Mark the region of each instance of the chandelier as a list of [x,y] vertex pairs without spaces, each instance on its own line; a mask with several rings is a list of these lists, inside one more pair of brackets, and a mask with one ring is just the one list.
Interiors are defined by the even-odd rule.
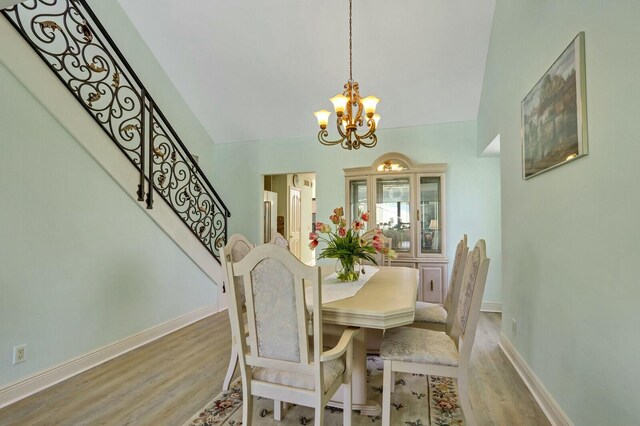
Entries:
[[320,128],[317,139],[324,145],[335,145],[339,144],[346,150],[358,149],[362,146],[369,148],[374,147],[378,141],[375,132],[380,116],[375,113],[377,103],[381,100],[372,95],[361,99],[359,92],[359,84],[353,80],[352,73],[352,0],[349,0],[349,79],[344,86],[344,91],[331,98],[337,117],[337,130],[341,139],[333,140],[328,140],[327,124],[331,113],[325,109],[315,112]]

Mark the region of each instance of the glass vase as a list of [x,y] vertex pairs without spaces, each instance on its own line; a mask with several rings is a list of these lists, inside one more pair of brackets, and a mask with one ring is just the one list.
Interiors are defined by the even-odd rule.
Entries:
[[339,281],[345,282],[349,282],[358,281],[360,274],[360,266],[359,261],[355,258],[347,258],[343,259],[339,259],[336,263],[336,274]]

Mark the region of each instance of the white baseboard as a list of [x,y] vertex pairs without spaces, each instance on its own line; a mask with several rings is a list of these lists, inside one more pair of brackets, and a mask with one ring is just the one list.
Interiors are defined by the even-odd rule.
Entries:
[[501,313],[502,311],[502,303],[500,302],[482,302],[481,309],[482,312],[494,312]]
[[0,388],[0,409],[20,400],[94,367],[182,328],[211,315],[217,312],[217,304],[203,307],[162,324],[153,327],[121,340],[37,373],[19,381]]
[[557,426],[573,426],[572,422],[528,365],[508,339],[504,333],[501,333],[499,345],[502,350],[526,385],[552,425]]

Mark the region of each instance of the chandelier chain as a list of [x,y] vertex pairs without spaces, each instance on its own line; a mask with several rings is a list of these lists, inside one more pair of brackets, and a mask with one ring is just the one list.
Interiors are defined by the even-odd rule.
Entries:
[[350,82],[353,82],[352,71],[352,0],[349,0],[349,56],[350,78]]

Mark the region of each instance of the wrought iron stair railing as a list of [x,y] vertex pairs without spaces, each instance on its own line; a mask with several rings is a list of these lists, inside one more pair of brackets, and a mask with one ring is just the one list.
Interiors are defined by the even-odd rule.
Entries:
[[100,126],[140,173],[137,191],[138,201],[146,203],[146,208],[153,209],[154,189],[214,257],[220,263],[219,250],[226,242],[229,211],[203,172],[85,0],[29,0],[1,11],[5,16]]

